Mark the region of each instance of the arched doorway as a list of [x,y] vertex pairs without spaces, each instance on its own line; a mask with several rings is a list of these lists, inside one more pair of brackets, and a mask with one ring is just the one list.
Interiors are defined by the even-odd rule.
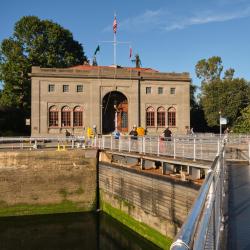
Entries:
[[115,130],[115,126],[116,114],[117,116],[117,129],[121,132],[128,132],[128,102],[126,96],[120,92],[116,91],[112,91],[108,93],[103,97],[102,106],[102,133],[104,134],[113,132]]

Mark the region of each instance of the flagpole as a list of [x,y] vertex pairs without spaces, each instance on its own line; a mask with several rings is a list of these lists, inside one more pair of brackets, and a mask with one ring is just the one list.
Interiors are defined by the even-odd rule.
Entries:
[[116,43],[117,45],[116,38],[116,32],[114,32],[114,64],[116,67]]

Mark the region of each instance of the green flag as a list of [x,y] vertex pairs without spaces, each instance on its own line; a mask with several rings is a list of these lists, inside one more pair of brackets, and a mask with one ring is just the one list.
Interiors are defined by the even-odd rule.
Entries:
[[100,52],[100,46],[98,45],[94,53],[95,56],[99,50]]

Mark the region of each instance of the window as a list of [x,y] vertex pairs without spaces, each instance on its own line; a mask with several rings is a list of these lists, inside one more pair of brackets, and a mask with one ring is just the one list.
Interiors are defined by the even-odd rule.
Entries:
[[146,87],[146,94],[151,94],[151,87]]
[[122,110],[121,117],[121,128],[127,128],[128,126],[128,113],[123,111]]
[[77,92],[83,92],[83,85],[77,85],[77,90],[76,88]]
[[163,94],[163,87],[158,87],[158,94]]
[[49,84],[48,87],[48,92],[54,92],[55,88],[55,85],[53,84]]
[[69,85],[63,85],[63,92],[69,92]]
[[175,108],[172,107],[168,109],[168,126],[176,126],[176,112]]
[[175,94],[175,88],[170,88],[170,94]]
[[82,108],[78,106],[79,107],[75,107],[74,109],[73,116],[73,122],[74,126],[78,127],[83,126],[83,110]]
[[152,127],[155,126],[155,119],[154,117],[155,113],[153,107],[149,107],[148,109],[147,107],[146,114],[146,126]]
[[53,106],[49,108],[49,127],[58,127],[58,110],[56,106]]
[[66,106],[62,108],[61,117],[61,126],[63,127],[67,127],[71,126],[71,112],[69,107],[67,106]]
[[166,126],[165,125],[165,109],[162,107],[161,107],[157,109],[157,126],[162,127]]

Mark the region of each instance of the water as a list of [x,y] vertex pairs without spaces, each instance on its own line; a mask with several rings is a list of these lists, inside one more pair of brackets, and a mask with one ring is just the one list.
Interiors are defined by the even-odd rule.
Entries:
[[122,250],[120,249],[139,250],[143,249],[150,250],[160,249],[154,245],[126,227],[109,216],[103,213],[98,215],[93,213],[80,213],[78,214],[42,215],[40,216],[30,216],[3,218],[0,219],[0,249],[3,250],[72,250],[84,249],[91,250]]

